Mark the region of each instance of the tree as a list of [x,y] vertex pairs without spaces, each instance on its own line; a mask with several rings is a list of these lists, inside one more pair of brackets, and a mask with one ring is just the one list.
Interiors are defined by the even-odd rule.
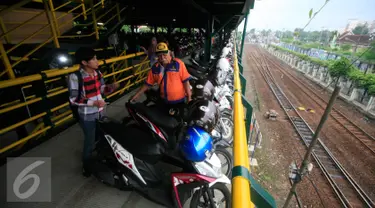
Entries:
[[272,32],[272,30],[270,29],[268,30],[267,31],[267,36],[271,34]]
[[369,33],[369,29],[368,28],[367,23],[362,25],[358,25],[351,31],[356,35],[367,35]]
[[336,86],[340,78],[349,78],[349,76],[355,68],[351,65],[351,63],[348,58],[342,57],[341,58],[334,61],[328,66],[328,71],[330,75],[333,79],[336,79]]
[[286,32],[282,32],[281,38],[284,38],[289,39],[293,38],[293,32],[291,31],[284,31]]
[[255,28],[254,28],[250,30],[250,33],[253,34],[255,33]]
[[375,39],[370,45],[370,49],[363,54],[363,59],[368,60],[375,61]]
[[336,29],[335,31],[331,31],[329,34],[329,42],[333,40],[334,38],[334,37],[338,35],[338,31]]
[[125,33],[130,33],[131,32],[131,28],[130,25],[123,25],[120,30],[121,31],[123,31]]
[[295,28],[293,35],[295,38],[299,38],[300,34],[303,30],[300,28]]
[[344,51],[348,51],[353,47],[349,44],[343,44],[343,46],[342,44],[340,48]]
[[261,34],[263,37],[267,36],[267,31],[263,29],[261,32]]
[[374,95],[375,93],[375,74],[365,74],[362,72],[358,70],[356,70],[350,74],[350,77],[351,79],[357,87],[364,89],[364,91],[362,97],[361,96],[360,102],[364,102],[363,101],[367,93],[369,95]]
[[320,32],[318,31],[312,31],[314,32],[309,32],[307,39],[307,41],[312,42],[317,42],[319,40],[320,36]]

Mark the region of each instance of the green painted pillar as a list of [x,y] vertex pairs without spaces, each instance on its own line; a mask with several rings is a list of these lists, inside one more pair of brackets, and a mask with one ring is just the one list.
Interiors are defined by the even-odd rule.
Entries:
[[224,43],[222,42],[224,41],[223,38],[223,30],[220,30],[219,33],[219,40],[220,48],[222,48]]
[[168,37],[170,37],[172,32],[172,26],[170,23],[167,30]]
[[240,55],[241,59],[242,59],[244,44],[245,39],[246,37],[246,33],[247,23],[249,12],[246,13],[246,14],[244,26],[243,31],[241,45]]
[[205,61],[208,62],[210,61],[212,45],[212,42],[211,37],[213,25],[213,17],[210,15],[208,19],[207,28],[206,26],[205,41]]

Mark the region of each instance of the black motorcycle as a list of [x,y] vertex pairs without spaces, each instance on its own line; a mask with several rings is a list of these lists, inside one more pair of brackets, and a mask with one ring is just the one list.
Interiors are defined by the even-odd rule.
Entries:
[[[185,207],[188,203],[190,198],[190,207],[230,207],[231,203],[231,196],[226,184],[230,184],[230,180],[225,175],[221,173],[221,161],[213,151],[206,151],[206,160],[199,162],[193,162],[186,159],[180,151],[175,147],[180,140],[185,138],[178,138],[185,135],[180,132],[181,127],[177,121],[171,117],[160,113],[157,109],[149,108],[141,103],[127,103],[126,106],[130,114],[134,119],[122,124],[107,117],[97,121],[96,133],[97,137],[94,154],[91,160],[89,167],[90,172],[104,183],[125,190],[133,189],[140,193],[151,200],[168,207]],[[145,127],[146,127],[153,131],[145,131]],[[173,165],[173,171],[169,168]]]
[[[220,123],[219,123],[215,126],[215,130],[210,133],[213,139],[214,151],[219,157],[222,162],[222,171],[227,177],[231,177],[231,173],[233,165],[233,159],[232,154],[229,153],[227,149],[233,146],[225,140],[222,136],[222,129]],[[152,108],[152,107],[156,108],[155,103],[162,102],[158,93],[156,90],[151,89],[145,92],[146,96],[146,100],[142,103],[145,105]],[[197,90],[194,86],[193,95],[193,100],[190,104],[190,109],[196,99],[200,99],[205,99],[208,97],[213,96],[213,92],[209,92],[210,87],[205,87]],[[218,120],[224,115],[220,114],[225,114],[228,112],[220,112]],[[191,116],[185,115],[185,120]],[[187,108],[186,111],[190,111]]]

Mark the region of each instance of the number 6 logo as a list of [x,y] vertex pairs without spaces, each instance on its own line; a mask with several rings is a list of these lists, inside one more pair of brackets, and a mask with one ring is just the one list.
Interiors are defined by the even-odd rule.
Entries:
[[[40,180],[39,176],[35,174],[31,174],[27,175],[28,173],[37,167],[45,163],[44,161],[36,161],[28,166],[20,172],[20,173],[16,178],[13,184],[13,189],[14,193],[17,197],[21,199],[25,199],[29,197],[35,193],[38,188],[40,184]],[[20,193],[20,186],[30,178],[33,179],[33,183],[31,187],[26,191],[24,193]]]

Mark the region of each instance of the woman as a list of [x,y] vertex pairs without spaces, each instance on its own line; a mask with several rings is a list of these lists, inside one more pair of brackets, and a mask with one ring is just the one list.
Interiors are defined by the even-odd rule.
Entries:
[[156,49],[157,41],[156,37],[152,37],[151,41],[151,45],[149,47],[147,51],[144,47],[141,47],[148,56],[150,61],[150,65],[153,66],[153,64],[157,62]]

